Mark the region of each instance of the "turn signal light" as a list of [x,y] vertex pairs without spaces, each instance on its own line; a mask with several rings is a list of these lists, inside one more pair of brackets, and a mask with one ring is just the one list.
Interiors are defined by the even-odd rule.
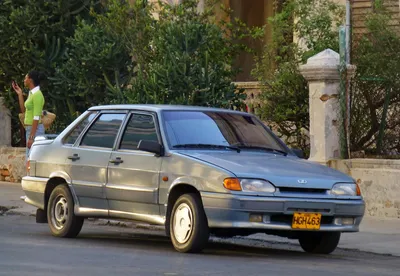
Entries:
[[361,190],[357,182],[356,185],[356,192],[357,196],[361,196]]
[[263,215],[261,214],[250,214],[249,219],[250,222],[262,222],[263,220]]
[[241,191],[242,189],[240,184],[240,180],[236,178],[228,178],[224,179],[224,187],[229,190],[236,191]]
[[31,169],[30,165],[30,161],[29,159],[26,163],[26,171],[28,176],[30,173],[30,169]]

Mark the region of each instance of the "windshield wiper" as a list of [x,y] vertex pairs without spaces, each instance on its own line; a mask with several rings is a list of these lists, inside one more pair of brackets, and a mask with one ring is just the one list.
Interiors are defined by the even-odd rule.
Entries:
[[175,148],[206,148],[225,149],[229,149],[237,151],[239,154],[241,150],[239,147],[226,145],[205,144],[198,143],[200,144],[179,144],[172,146]]
[[255,146],[240,144],[236,144],[232,146],[234,146],[240,149],[244,149],[242,148],[249,149],[256,149],[263,150],[271,152],[276,152],[282,154],[282,155],[287,156],[288,153],[282,150],[277,149],[268,147],[259,146]]

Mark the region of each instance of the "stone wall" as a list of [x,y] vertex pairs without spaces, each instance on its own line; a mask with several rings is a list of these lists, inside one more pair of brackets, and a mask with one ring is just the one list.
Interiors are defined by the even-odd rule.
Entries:
[[366,215],[391,218],[400,218],[400,160],[366,159],[352,159],[350,160],[332,160],[328,162],[329,166],[350,175],[359,182],[362,194],[366,202]]
[[1,147],[0,148],[0,181],[16,182],[20,182],[22,178],[25,174],[25,148]]
[[3,97],[0,97],[0,146],[11,146],[11,122],[10,111],[5,106]]
[[[384,218],[400,218],[400,160],[361,159],[354,159],[350,160],[331,160],[326,165],[352,176],[354,179],[359,180],[360,187],[367,206],[366,211],[366,216],[374,216]],[[0,181],[20,182],[25,173],[25,148],[0,147]]]

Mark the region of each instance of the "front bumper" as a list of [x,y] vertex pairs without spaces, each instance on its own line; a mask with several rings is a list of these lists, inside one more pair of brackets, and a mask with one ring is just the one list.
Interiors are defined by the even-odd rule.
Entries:
[[26,176],[22,178],[21,185],[24,192],[26,196],[24,200],[27,203],[37,207],[40,209],[44,210],[45,192],[46,185],[48,180],[48,178],[43,178]]
[[[291,227],[293,214],[297,212],[321,213],[322,217],[320,231],[357,232],[365,211],[365,204],[363,200],[337,200],[315,199],[272,197],[267,197],[247,196],[205,192],[201,192],[203,204],[210,228],[232,228],[249,229],[272,230],[286,230],[299,231]],[[250,222],[250,214],[257,214],[263,216],[263,222]],[[341,224],[340,218],[354,218],[354,223],[350,225]]]

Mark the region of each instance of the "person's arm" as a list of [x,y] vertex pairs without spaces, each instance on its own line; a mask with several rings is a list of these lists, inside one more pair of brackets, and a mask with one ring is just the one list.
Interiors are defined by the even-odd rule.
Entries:
[[23,95],[22,90],[18,85],[17,83],[13,81],[12,84],[12,86],[14,90],[18,96],[19,105],[20,107],[21,113],[24,113],[25,111],[24,99]]
[[39,124],[39,120],[35,120],[35,118],[33,121],[31,130],[30,135],[28,139],[28,148],[30,148],[33,143],[33,142],[35,138],[37,128]]

